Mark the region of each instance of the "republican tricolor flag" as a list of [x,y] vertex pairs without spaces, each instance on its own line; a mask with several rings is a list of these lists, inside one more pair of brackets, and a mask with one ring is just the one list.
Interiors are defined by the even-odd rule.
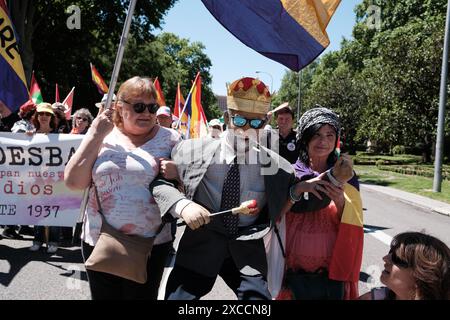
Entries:
[[360,274],[360,270],[362,262],[364,237],[363,222],[363,211],[362,202],[359,189],[359,181],[354,177],[344,185],[344,193],[345,203],[338,232],[329,267],[329,278],[334,280],[352,282],[354,285],[350,287],[350,291],[347,298],[354,299],[358,298],[358,283]]
[[221,1],[210,0],[201,0],[210,12],[225,28],[246,45],[263,55],[284,65],[294,71],[299,71],[310,63],[323,52],[330,42],[326,31],[326,27],[341,1],[337,0],[228,0]]
[[26,102],[29,98],[29,93],[20,54],[16,36],[14,28],[12,24],[6,4],[4,0],[0,0],[0,103],[4,103],[10,112],[14,112],[18,110],[20,106]]
[[[207,122],[206,118],[201,102],[201,81],[200,72],[198,72],[194,82],[188,96],[184,107],[181,113],[181,118],[180,118],[178,127],[181,132],[185,137],[187,139],[192,139],[202,137],[207,135]],[[183,123],[186,123],[186,126],[183,126]]]

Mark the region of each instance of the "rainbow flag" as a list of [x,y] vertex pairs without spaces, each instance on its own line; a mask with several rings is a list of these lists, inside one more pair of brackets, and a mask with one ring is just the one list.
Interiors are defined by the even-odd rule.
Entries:
[[90,63],[92,80],[97,87],[98,90],[101,95],[102,93],[102,95],[107,93],[109,89],[106,83],[99,73],[95,67],[92,63]]
[[42,103],[43,101],[41,90],[36,80],[35,75],[33,70],[32,76],[30,90],[30,96],[34,103],[37,104]]
[[6,5],[5,0],[0,0],[0,56],[0,102],[4,104],[11,112],[16,112],[20,107],[22,105],[29,100],[29,94],[26,80],[17,42],[17,37],[14,28],[10,19],[8,10]]
[[[206,118],[201,102],[201,81],[200,72],[198,72],[196,76],[195,80],[190,91],[183,109],[181,113],[181,118],[180,118],[178,127],[182,134],[184,135],[185,139],[190,139],[199,138],[207,135],[207,122]],[[183,122],[185,122],[187,126],[183,127]]]
[[327,25],[338,7],[340,0],[316,0],[312,1],[300,0],[266,0],[262,1],[250,0],[228,0],[224,1],[202,0],[203,3],[210,12],[225,28],[246,45],[263,55],[284,65],[294,71],[298,71],[305,67],[324,51],[330,42],[326,30]]
[[178,118],[180,118],[180,114],[183,109],[185,104],[185,100],[182,95],[180,87],[180,85],[178,82],[176,98],[175,101],[174,110],[173,114]]
[[166,104],[164,96],[159,82],[158,77],[156,77],[155,81],[154,79],[154,84],[156,91],[157,95],[156,99],[159,106],[166,106]]

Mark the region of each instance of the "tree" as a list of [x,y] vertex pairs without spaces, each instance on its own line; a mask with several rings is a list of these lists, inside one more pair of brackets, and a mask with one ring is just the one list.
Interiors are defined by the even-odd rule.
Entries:
[[436,126],[441,65],[444,20],[440,16],[425,22],[420,20],[409,23],[390,32],[386,32],[379,35],[376,40],[379,44],[379,56],[367,63],[366,67],[362,74],[364,83],[365,93],[368,99],[367,107],[362,118],[362,124],[359,130],[359,136],[367,135],[374,139],[381,140],[385,146],[387,152],[395,144],[402,144],[406,146],[414,147],[419,144],[423,147],[428,145]]
[[[102,52],[115,55],[125,19],[129,1],[121,0],[98,0],[94,1],[86,0],[14,0],[9,2],[12,19],[18,33],[19,44],[27,78],[30,82],[32,69],[36,71],[36,76],[40,81],[44,98],[51,102],[53,98],[55,82],[60,85],[61,94],[68,93],[72,86],[76,86],[75,105],[80,106],[91,106],[100,99],[90,81],[89,61],[95,60],[97,52]],[[138,1],[132,23],[131,34],[140,41],[147,41],[153,39],[152,30],[159,27],[163,16],[173,5],[176,0],[156,0],[152,1]],[[81,29],[69,29],[67,23],[72,13],[65,12],[72,4],[80,7],[81,21]],[[113,71],[106,65],[104,70],[100,65],[100,72],[106,75]]]
[[[289,102],[290,106],[293,108],[295,113],[297,109],[299,94],[299,86],[298,88],[299,74],[296,72],[286,70],[284,77],[283,75],[282,83],[280,89],[274,96],[272,101],[272,105],[274,108],[281,104],[285,102]],[[305,109],[305,105],[303,101],[304,97],[311,86],[312,78],[318,64],[317,62],[313,62],[301,71],[301,79],[300,98],[301,100],[300,113]],[[295,115],[298,120],[299,115]]]

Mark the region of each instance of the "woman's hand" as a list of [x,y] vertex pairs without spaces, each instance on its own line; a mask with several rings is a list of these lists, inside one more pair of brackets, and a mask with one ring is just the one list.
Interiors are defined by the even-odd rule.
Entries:
[[160,158],[160,172],[166,180],[180,180],[179,177],[177,168],[175,162],[171,160],[164,158]]
[[342,213],[345,203],[344,191],[343,187],[338,187],[330,183],[326,187],[325,185],[325,190],[324,192],[335,204],[338,210],[338,213]]
[[98,114],[97,116],[92,123],[91,128],[89,129],[93,135],[99,135],[103,137],[104,137],[109,133],[111,132],[114,126],[114,124],[112,121],[112,117],[114,110],[114,106],[110,107],[112,108],[102,110]]
[[319,192],[319,191],[323,192],[327,195],[327,191],[326,187],[333,185],[329,182],[322,179],[326,174],[325,172],[316,177],[309,180],[300,182],[296,184],[295,191],[296,195],[299,197],[301,193],[305,193],[306,192],[314,194],[318,199],[322,200],[322,198]]

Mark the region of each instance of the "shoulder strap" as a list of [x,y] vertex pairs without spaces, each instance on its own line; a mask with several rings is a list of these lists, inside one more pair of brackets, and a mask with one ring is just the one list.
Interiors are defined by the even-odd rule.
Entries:
[[276,223],[274,223],[274,231],[277,237],[278,241],[283,257],[284,258],[286,258],[286,256],[283,244],[282,243],[281,237],[279,233],[279,231],[277,227]]
[[98,191],[95,184],[93,183],[95,182],[92,182],[92,186],[94,187],[95,194],[98,207],[98,213],[102,215],[104,217],[102,210],[101,204],[99,199],[98,192]]

